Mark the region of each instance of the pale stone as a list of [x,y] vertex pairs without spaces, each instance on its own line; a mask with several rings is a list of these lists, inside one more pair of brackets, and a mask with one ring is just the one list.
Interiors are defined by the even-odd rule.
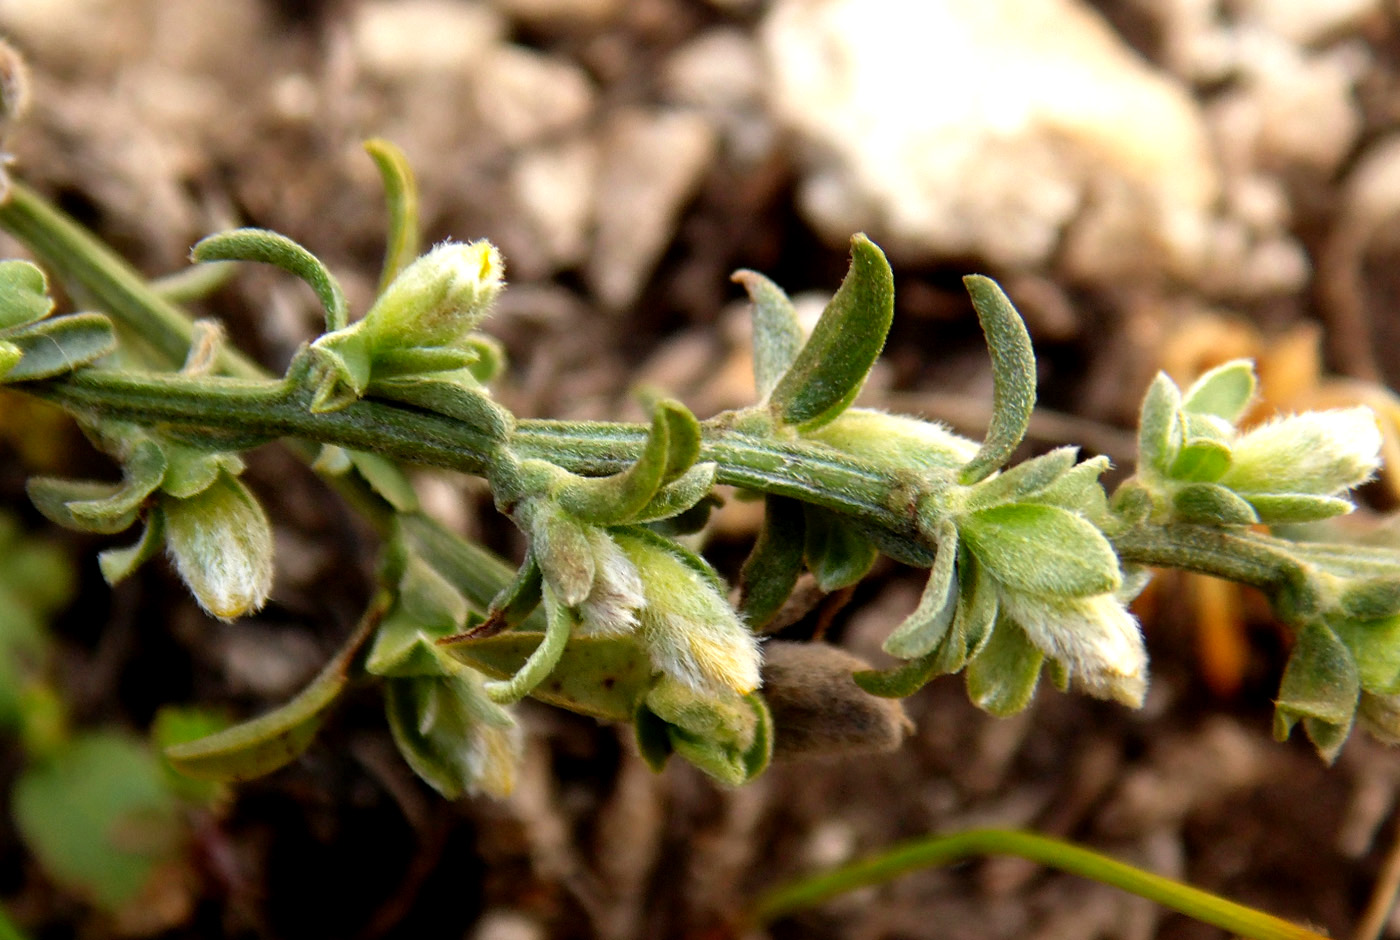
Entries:
[[585,271],[587,283],[604,306],[617,311],[635,300],[675,231],[676,216],[694,191],[716,151],[717,135],[710,122],[695,113],[678,110],[651,111],[635,109],[615,112],[602,132],[601,168],[597,189],[597,228],[594,249]]
[[777,117],[805,140],[812,152],[800,195],[803,209],[828,239],[841,242],[862,228],[898,256],[915,259],[974,254],[1001,265],[1035,265],[1049,260],[1067,223],[1092,231],[1094,215],[1102,216],[1117,256],[1100,271],[1089,253],[1080,262],[1082,277],[1112,274],[1125,262],[1187,274],[1199,264],[1205,221],[1219,188],[1203,123],[1187,91],[1139,59],[1098,16],[1076,0],[835,0],[779,0],[761,29],[772,72],[772,106]]
[[572,23],[594,24],[607,21],[614,17],[622,7],[623,0],[492,0],[495,6],[510,17],[533,24]]
[[484,52],[498,43],[505,33],[505,23],[496,11],[483,3],[448,0],[371,0],[355,8],[350,30],[355,58],[365,70],[386,78],[399,78],[426,73],[463,73],[472,70]]
[[477,111],[495,143],[502,146],[519,146],[574,127],[591,114],[596,96],[591,81],[580,68],[521,46],[503,45],[486,52],[481,58],[474,81],[474,95]]
[[521,156],[510,171],[510,187],[516,203],[522,210],[536,250],[544,256],[542,264],[553,269],[568,268],[579,264],[585,259],[594,209],[594,187],[598,172],[598,154],[596,145],[590,139],[575,139],[559,145],[532,150]]
[[1354,25],[1364,17],[1381,9],[1380,0],[1243,0],[1239,7],[1239,16],[1295,43],[1306,45],[1321,40],[1338,31]]
[[744,106],[760,100],[763,82],[763,65],[756,45],[746,32],[731,28],[720,28],[703,33],[673,53],[664,67],[662,81],[669,97],[680,103],[718,110]]

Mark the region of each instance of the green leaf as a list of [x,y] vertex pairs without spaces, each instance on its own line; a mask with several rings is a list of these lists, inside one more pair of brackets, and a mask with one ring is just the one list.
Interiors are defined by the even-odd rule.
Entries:
[[[634,637],[576,637],[569,639],[560,658],[547,678],[529,693],[532,697],[570,711],[608,721],[624,722],[631,719],[651,684],[653,668],[648,654]],[[534,632],[512,632],[482,639],[466,638],[448,640],[439,647],[455,659],[492,677],[503,678],[516,674],[541,643],[544,635]]]
[[485,686],[486,695],[497,704],[511,704],[526,696],[545,679],[559,662],[575,625],[575,613],[556,599],[546,584],[543,597],[546,615],[546,630],[537,646],[515,672],[509,678],[488,682]]
[[1086,596],[1115,591],[1120,583],[1117,556],[1101,532],[1087,521],[1059,507],[1031,504],[1011,504],[974,512],[959,519],[958,530],[972,552],[1000,582],[1013,589],[1039,595]]
[[349,449],[347,453],[351,463],[360,475],[378,495],[385,499],[397,513],[415,512],[419,507],[417,495],[411,483],[403,471],[395,462],[375,453]]
[[950,520],[942,520],[936,534],[936,554],[929,578],[917,607],[885,640],[882,649],[891,655],[905,659],[914,659],[933,652],[943,640],[956,612],[957,596],[955,581],[955,564],[959,547],[957,530]]
[[488,636],[519,626],[538,608],[542,598],[543,581],[541,571],[532,553],[527,553],[525,560],[510,581],[492,600],[485,623],[477,630],[473,632],[473,636]]
[[738,786],[754,778],[766,767],[772,752],[772,719],[762,699],[757,694],[719,696],[697,692],[682,683],[663,678],[648,692],[645,707],[666,724],[667,737],[674,752],[721,782],[731,786]]
[[167,472],[166,451],[153,440],[144,437],[133,446],[124,463],[122,484],[113,484],[45,477],[31,477],[26,486],[28,495],[39,511],[56,524],[75,530],[108,534],[124,531],[134,523],[149,496],[159,487]]
[[1231,460],[1231,451],[1227,444],[1213,439],[1193,438],[1185,441],[1170,465],[1168,475],[1175,480],[1210,482],[1217,480],[1228,470]]
[[[694,465],[674,480],[660,488],[644,508],[631,519],[633,523],[648,523],[674,519],[690,512],[705,501],[713,488],[717,472],[717,463],[707,462]],[[706,507],[698,525],[686,532],[698,531],[708,518],[708,507]],[[719,505],[719,500],[712,500],[712,505]]]
[[1006,717],[1022,711],[1034,696],[1045,655],[1031,643],[1021,627],[1007,618],[1001,618],[997,622],[986,644],[967,666],[966,681],[969,699],[980,708],[999,717]]
[[1048,485],[1027,496],[1024,501],[1056,506],[1076,513],[1091,521],[1099,522],[1108,512],[1107,496],[1098,478],[1112,466],[1106,456],[1098,456],[1075,465]]
[[11,809],[21,836],[51,878],[110,912],[136,900],[158,867],[176,860],[187,837],[173,792],[167,786],[155,755],[142,743],[115,732],[90,732],[71,739],[49,758],[27,767],[14,784]]
[[801,572],[804,556],[804,518],[802,504],[795,500],[770,494],[765,496],[765,512],[763,525],[752,549],[741,570],[739,612],[752,629],[759,630],[770,621],[788,599]]
[[1245,497],[1257,513],[1261,521],[1269,525],[1314,521],[1351,513],[1355,508],[1354,504],[1346,498],[1309,494],[1246,493]]
[[1204,373],[1184,394],[1181,406],[1184,411],[1195,414],[1211,415],[1233,424],[1239,419],[1252,400],[1255,392],[1256,382],[1253,363],[1243,358],[1222,364]]
[[586,599],[593,587],[596,567],[595,554],[585,526],[551,502],[544,502],[532,511],[528,528],[531,554],[539,565],[545,582],[557,595],[564,606],[575,607]]
[[1379,620],[1342,619],[1332,625],[1334,632],[1350,651],[1357,668],[1361,689],[1378,694],[1400,694],[1400,616],[1390,616]]
[[6,336],[6,341],[21,349],[23,356],[4,376],[4,381],[10,383],[43,379],[67,373],[92,362],[114,351],[118,347],[111,320],[101,313],[76,313],[49,319],[15,329]]
[[[374,351],[372,362],[372,372],[375,379],[380,380],[430,373],[465,370],[477,360],[476,350],[451,347],[426,347],[396,346]],[[475,374],[471,373],[471,379],[476,380]]]
[[1344,590],[1340,599],[1340,608],[1348,617],[1368,621],[1400,615],[1400,573],[1388,576],[1374,577],[1350,584]]
[[835,591],[857,583],[866,575],[878,557],[878,551],[874,544],[851,523],[842,516],[811,505],[804,504],[805,530],[805,560],[823,592]]
[[309,377],[313,385],[313,393],[309,408],[312,413],[322,414],[342,410],[359,399],[367,390],[371,375],[371,348],[364,332],[355,328],[347,328],[318,337],[307,350],[307,355],[314,365]]
[[470,792],[481,790],[502,798],[512,789],[520,754],[520,738],[508,713],[485,697],[479,677],[467,669],[456,675],[390,679],[386,685],[386,712],[392,735],[401,754],[417,775],[449,800]]
[[377,293],[382,293],[406,265],[419,254],[419,201],[416,180],[406,156],[401,149],[387,140],[376,138],[364,142],[364,148],[376,165],[384,188],[389,219],[385,256]]
[[215,483],[221,473],[237,476],[243,472],[244,463],[237,454],[219,451],[208,451],[170,442],[164,442],[162,447],[167,465],[159,487],[165,492],[178,499],[186,499],[202,493]]
[[98,556],[99,567],[104,579],[109,585],[114,586],[124,580],[142,565],[159,554],[164,544],[164,513],[158,509],[152,509],[138,542],[126,547],[103,550]]
[[48,292],[46,277],[40,268],[30,262],[19,260],[0,261],[0,330],[21,326],[41,320],[49,315],[55,306]]
[[968,510],[982,509],[1001,504],[1031,500],[1042,491],[1052,486],[1074,466],[1078,451],[1078,447],[1066,446],[1023,462],[1005,472],[988,477],[973,487],[965,505]]
[[271,264],[303,280],[313,289],[325,312],[327,332],[343,329],[348,323],[347,305],[343,292],[335,278],[318,258],[296,242],[278,233],[256,228],[243,228],[206,237],[195,245],[190,258],[196,262],[225,261],[249,261]]
[[1165,373],[1159,372],[1151,384],[1144,398],[1139,421],[1138,446],[1139,467],[1151,469],[1161,476],[1168,476],[1170,466],[1182,443],[1182,427],[1180,418],[1181,398],[1179,389]]
[[966,485],[982,480],[1009,459],[1024,437],[1036,399],[1036,366],[1030,339],[1023,322],[1010,301],[994,281],[985,277],[973,275],[964,278],[964,284],[969,293],[987,341],[992,360],[994,386],[992,420],[980,451],[959,473],[959,481]]
[[1336,634],[1324,624],[1312,623],[1301,628],[1283,675],[1276,704],[1274,734],[1278,740],[1286,740],[1293,725],[1300,719],[1311,718],[1328,724],[1350,726],[1357,705],[1360,686],[1359,666],[1348,648]]
[[921,657],[884,670],[862,670],[853,673],[853,679],[860,688],[870,694],[884,698],[904,698],[912,695],[941,673],[938,664],[939,651],[936,650]]
[[574,517],[591,524],[610,525],[632,521],[647,507],[662,485],[675,479],[691,467],[699,453],[700,432],[698,423],[689,410],[677,402],[665,400],[656,403],[649,433],[640,456],[634,464],[626,470],[610,476],[597,478],[571,477],[557,489],[556,497],[561,506]]
[[1320,756],[1329,765],[1334,762],[1350,733],[1352,722],[1340,723],[1331,723],[1312,718],[1304,717],[1303,722],[1305,732]]
[[495,441],[504,441],[513,426],[513,419],[507,411],[494,401],[467,370],[399,377],[371,381],[366,392],[376,397],[407,404],[456,419],[467,424],[475,431]]
[[777,382],[770,397],[770,406],[781,423],[808,429],[830,422],[847,408],[855,398],[882,349],[892,320],[894,304],[892,271],[882,252],[864,234],[852,238],[852,262],[849,272],[790,367]]
[[753,360],[755,384],[760,402],[766,402],[783,375],[792,365],[803,345],[803,336],[794,305],[783,290],[765,276],[751,270],[739,270],[730,278],[745,288],[753,305]]
[[380,612],[372,608],[355,632],[308,686],[294,698],[279,708],[209,736],[166,748],[165,755],[172,766],[181,773],[197,779],[228,781],[250,780],[271,773],[294,760],[307,749],[319,730],[328,710],[346,686],[353,662],[372,631]]
[[655,773],[660,773],[674,751],[669,734],[669,725],[646,706],[644,701],[638,708],[633,720],[634,733],[640,755],[648,767]]
[[203,738],[226,729],[230,723],[226,712],[195,706],[166,705],[158,710],[149,733],[150,744],[154,747],[166,784],[180,799],[196,805],[211,808],[225,800],[229,792],[227,786],[215,781],[194,779],[179,773],[162,754],[171,746]]
[[1249,525],[1259,522],[1260,518],[1250,503],[1230,489],[1213,483],[1188,483],[1175,489],[1172,493],[1173,518],[1178,521],[1203,524],[1228,526]]
[[436,641],[460,632],[468,621],[468,604],[459,592],[418,555],[408,554],[394,590],[394,601],[377,629],[365,665],[365,670],[374,675],[390,676],[441,675],[446,671],[435,645]]
[[23,359],[24,350],[11,342],[0,340],[0,381]]

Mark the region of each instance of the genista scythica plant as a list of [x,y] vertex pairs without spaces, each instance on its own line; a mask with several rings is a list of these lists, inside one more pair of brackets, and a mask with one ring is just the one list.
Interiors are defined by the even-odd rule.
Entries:
[[[504,285],[502,256],[488,242],[443,243],[417,258],[414,183],[396,149],[369,144],[390,193],[391,241],[378,298],[353,324],[335,277],[306,249],[277,234],[251,228],[213,236],[195,246],[193,260],[269,262],[308,282],[325,308],[326,329],[276,378],[224,346],[218,329],[192,321],[91,237],[19,183],[8,183],[0,223],[97,311],[54,316],[45,272],[26,260],[0,263],[0,372],[6,385],[64,407],[123,469],[114,483],[35,477],[28,487],[35,505],[58,525],[101,534],[142,526],[135,543],[101,553],[101,572],[114,584],[164,549],[203,608],[226,619],[259,609],[272,589],[271,526],[241,476],[241,450],[289,438],[385,535],[377,596],[344,649],[292,703],[243,725],[168,752],[176,766],[190,775],[237,780],[274,770],[299,754],[350,680],[380,682],[393,735],[411,768],[443,794],[508,791],[521,745],[510,706],[525,696],[635,728],[643,756],[657,768],[674,752],[730,785],[751,779],[779,754],[894,747],[906,724],[897,702],[937,676],[962,672],[972,701],[998,716],[1023,710],[1041,678],[1136,708],[1148,689],[1148,662],[1138,625],[1126,606],[1158,565],[1204,572],[1261,587],[1297,637],[1277,697],[1275,733],[1283,739],[1299,721],[1326,760],[1334,758],[1357,719],[1388,740],[1400,737],[1400,551],[1314,539],[1319,521],[1352,511],[1350,491],[1377,471],[1380,435],[1365,408],[1294,415],[1244,432],[1236,426],[1256,390],[1251,363],[1230,361],[1183,390],[1159,375],[1142,404],[1137,473],[1109,496],[1099,483],[1109,461],[1066,447],[1009,467],[1035,403],[1034,358],[1024,325],[997,284],[982,276],[965,279],[995,367],[994,419],[980,444],[916,418],[851,407],[884,343],[894,309],[891,269],[877,246],[860,234],[851,241],[851,269],[808,336],[782,289],[754,271],[735,275],[753,302],[756,404],[700,421],[678,401],[657,401],[647,425],[518,419],[491,396],[490,383],[504,364],[498,345],[478,330]],[[857,583],[881,553],[930,571],[919,605],[884,641],[901,665],[881,672],[822,646],[759,642],[805,568],[825,592]],[[484,476],[499,507],[528,537],[528,552],[514,569],[424,515],[400,464],[436,467]],[[766,521],[742,572],[737,607],[716,571],[675,537],[702,527],[719,483],[762,496]]]

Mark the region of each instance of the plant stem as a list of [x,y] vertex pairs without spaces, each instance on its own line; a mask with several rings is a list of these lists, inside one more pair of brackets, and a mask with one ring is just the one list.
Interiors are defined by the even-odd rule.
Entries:
[[749,922],[760,926],[860,887],[882,883],[920,868],[944,865],[980,855],[1011,855],[1107,884],[1148,899],[1200,921],[1255,940],[1322,940],[1322,934],[1061,840],[1017,830],[981,829],[911,841],[879,854],[778,888],[762,897],[749,914]]

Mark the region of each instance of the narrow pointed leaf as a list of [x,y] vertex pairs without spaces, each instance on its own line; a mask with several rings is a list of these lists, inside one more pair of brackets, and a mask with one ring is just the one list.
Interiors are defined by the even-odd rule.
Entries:
[[969,496],[966,506],[970,510],[981,509],[1004,503],[1023,501],[1049,487],[1074,466],[1078,451],[1078,447],[1066,446],[1023,462],[1001,474],[990,477],[977,484]]
[[419,254],[419,200],[416,180],[406,156],[401,149],[387,140],[376,138],[365,142],[364,148],[375,164],[381,176],[389,218],[388,233],[384,262],[377,293],[382,293],[404,267]]
[[980,708],[999,717],[1006,717],[1022,711],[1033,697],[1045,655],[1030,643],[1023,630],[1013,621],[1002,617],[997,623],[986,645],[968,664],[966,674],[967,689],[970,700]]
[[803,335],[794,305],[783,290],[765,276],[751,270],[739,270],[731,279],[745,288],[753,305],[753,352],[755,385],[760,402],[766,402],[784,373],[791,367],[803,344]]
[[48,294],[47,281],[41,269],[29,262],[21,260],[0,261],[0,329],[7,329],[35,322],[44,318],[53,310],[54,302]]
[[1196,414],[1212,415],[1232,424],[1240,418],[1253,398],[1257,386],[1253,365],[1249,360],[1239,359],[1225,363],[1210,370],[1197,379],[1184,394],[1181,407],[1184,411]]
[[1086,596],[1114,591],[1120,584],[1117,556],[1101,532],[1086,520],[1058,507],[1030,504],[1011,504],[971,513],[959,519],[959,532],[973,553],[998,581],[1010,588],[1037,595]]
[[914,659],[932,652],[942,641],[954,617],[957,605],[957,593],[955,581],[955,565],[959,544],[956,527],[946,519],[938,528],[935,560],[918,606],[884,641],[883,648],[888,654],[905,659]]
[[985,335],[992,360],[994,385],[992,421],[979,453],[960,471],[960,483],[971,484],[980,481],[1008,460],[1024,437],[1036,399],[1036,375],[1034,353],[1024,324],[1010,301],[995,282],[985,277],[974,275],[963,278]]
[[1139,418],[1138,449],[1139,466],[1151,469],[1161,476],[1166,476],[1182,442],[1182,428],[1180,418],[1181,398],[1179,389],[1165,373],[1158,373],[1145,395]]
[[165,752],[167,758],[178,771],[194,778],[230,781],[246,780],[265,775],[291,762],[307,749],[323,722],[326,712],[347,685],[352,663],[372,631],[377,618],[372,611],[343,647],[306,688],[288,703],[268,713],[205,738],[168,747]]
[[1244,496],[1257,513],[1261,522],[1272,525],[1316,521],[1350,513],[1356,508],[1350,500],[1340,497],[1306,494],[1271,494],[1249,493]]
[[506,587],[493,599],[485,622],[471,634],[477,637],[491,636],[520,625],[538,608],[542,599],[543,580],[540,568],[532,553],[527,553],[524,562]]
[[740,577],[741,595],[739,610],[745,621],[755,630],[761,630],[787,601],[801,573],[804,555],[804,524],[802,504],[794,500],[769,494],[765,496],[765,514],[762,528],[750,554],[743,565]]
[[[550,675],[530,692],[531,697],[574,712],[607,721],[625,722],[632,717],[651,684],[653,668],[647,653],[633,637],[571,637]],[[532,632],[511,632],[483,639],[451,638],[439,644],[446,653],[464,664],[495,678],[503,678],[515,674],[541,644],[543,634]]]
[[343,292],[335,278],[318,258],[293,240],[274,232],[256,228],[243,228],[206,237],[194,246],[190,256],[194,262],[223,261],[247,261],[271,264],[303,280],[313,289],[326,314],[327,332],[343,329],[348,321],[347,305]]
[[104,550],[98,556],[99,568],[105,581],[110,585],[115,586],[148,561],[158,555],[164,545],[164,514],[157,509],[151,512],[140,537],[136,543],[130,546]]
[[377,397],[408,404],[454,418],[493,441],[503,441],[513,426],[513,419],[479,384],[467,369],[456,372],[435,373],[430,375],[403,376],[370,382],[367,393]]
[[44,320],[17,329],[5,339],[22,351],[22,358],[3,376],[6,382],[32,381],[64,374],[94,361],[114,351],[117,343],[111,321],[102,313],[77,313]]
[[781,423],[813,429],[835,418],[854,400],[883,347],[892,320],[894,304],[892,272],[883,253],[862,234],[852,238],[852,262],[848,274],[799,353],[773,389],[769,403]]

